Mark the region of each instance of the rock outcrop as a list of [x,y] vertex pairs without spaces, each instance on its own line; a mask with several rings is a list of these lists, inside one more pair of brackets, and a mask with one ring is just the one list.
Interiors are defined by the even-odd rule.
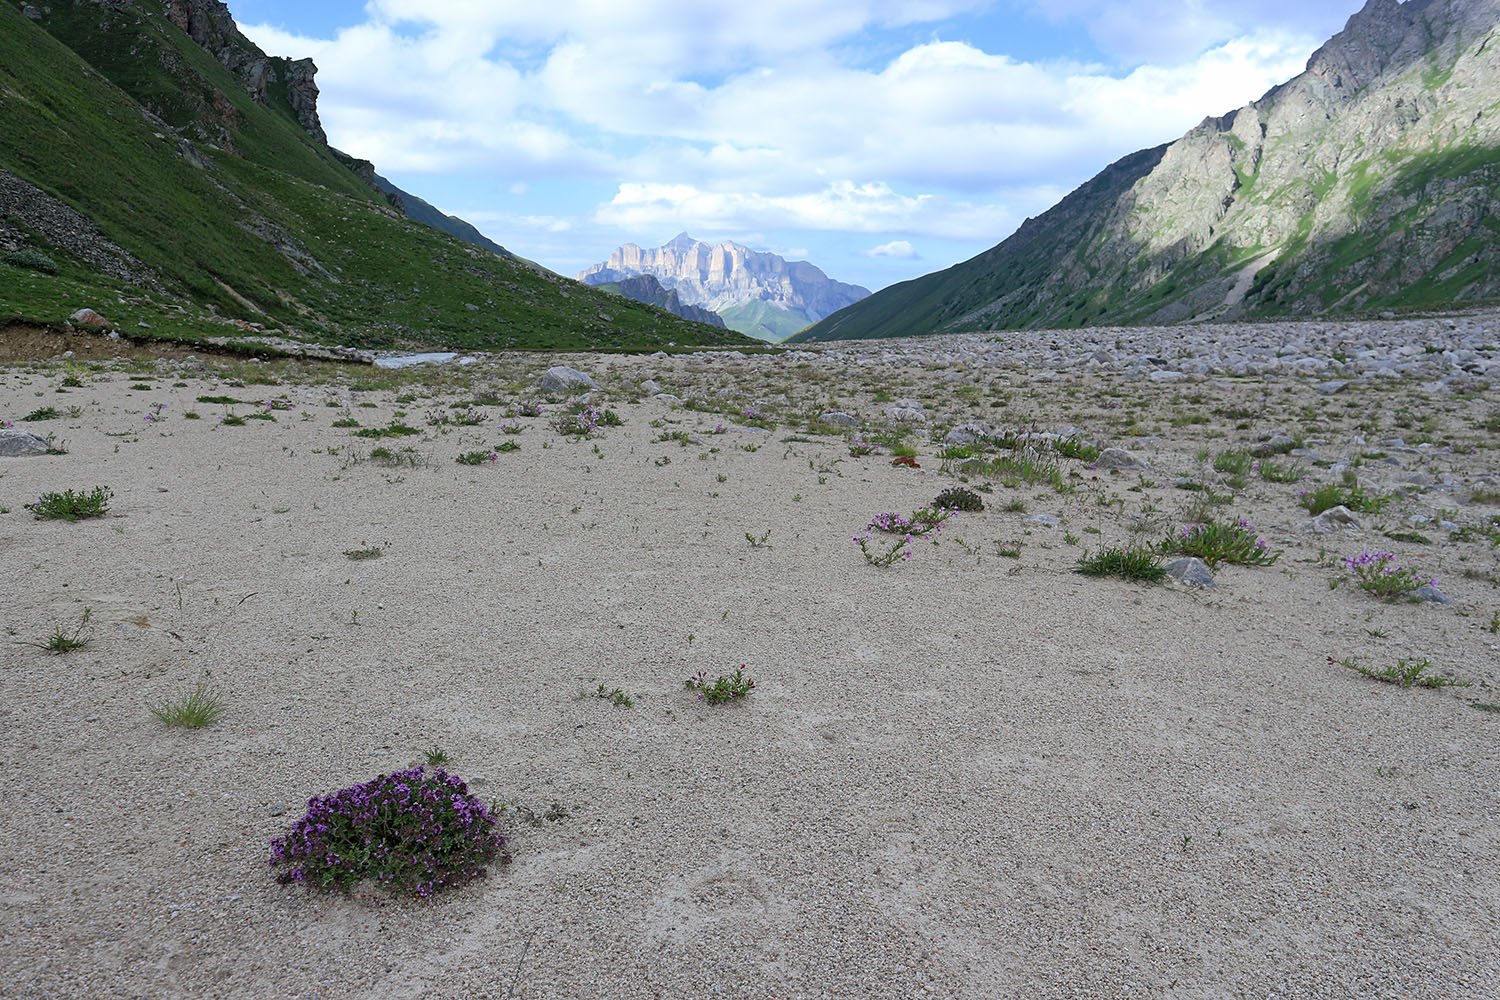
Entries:
[[576,278],[586,284],[605,284],[644,274],[655,276],[664,288],[677,291],[683,302],[716,311],[760,301],[782,308],[814,322],[870,295],[868,289],[835,281],[814,265],[801,261],[789,262],[780,256],[728,242],[712,246],[683,233],[662,247],[647,250],[630,243],[617,249],[606,262],[582,271]]
[[1340,33],[1311,56],[1305,72],[1242,109],[1203,122],[1175,143],[1126,156],[990,251],[945,271],[893,287],[797,336],[809,340],[990,329],[1057,327],[1330,314],[1404,307],[1430,307],[1500,298],[1500,162],[1500,34],[1500,0],[1369,0]]
[[272,106],[272,88],[279,84],[289,109],[305,130],[323,144],[328,144],[317,111],[318,88],[315,82],[316,67],[311,59],[294,60],[268,56],[240,32],[227,6],[219,0],[165,0],[165,12],[169,20],[210,53],[227,69],[242,80],[250,94],[262,105]]

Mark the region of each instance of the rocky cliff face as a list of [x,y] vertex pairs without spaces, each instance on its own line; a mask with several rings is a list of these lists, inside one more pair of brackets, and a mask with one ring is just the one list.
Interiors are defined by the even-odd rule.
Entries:
[[273,87],[282,95],[296,120],[321,143],[328,144],[317,113],[318,89],[315,82],[316,67],[311,59],[293,60],[268,56],[240,32],[227,6],[219,0],[165,0],[165,12],[169,20],[210,53],[227,69],[242,80],[253,97],[261,104],[271,106]]
[[806,340],[972,329],[1201,320],[1262,315],[1302,315],[1409,306],[1431,307],[1500,297],[1500,129],[1500,0],[1372,0],[1312,56],[1304,73],[1242,109],[1205,121],[1174,144],[1123,159],[997,247],[952,269],[895,287],[800,336]]
[[788,262],[782,257],[729,242],[711,246],[683,233],[662,247],[646,250],[632,243],[619,247],[606,262],[582,271],[576,279],[587,284],[604,284],[643,274],[654,275],[665,288],[676,290],[683,302],[715,311],[759,301],[799,314],[812,323],[870,295],[867,289],[833,280],[809,262]]

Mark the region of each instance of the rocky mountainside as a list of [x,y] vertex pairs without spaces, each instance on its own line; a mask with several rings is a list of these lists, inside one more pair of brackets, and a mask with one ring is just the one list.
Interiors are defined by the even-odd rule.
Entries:
[[[665,288],[677,291],[683,302],[716,311],[735,329],[735,320],[725,312],[757,302],[765,305],[756,315],[772,312],[784,314],[794,330],[816,321],[870,295],[868,289],[836,281],[812,264],[803,261],[789,262],[777,255],[728,242],[712,246],[683,233],[662,247],[647,250],[630,243],[617,249],[606,262],[587,269],[576,277],[580,282],[597,285],[643,274],[654,275]],[[759,319],[755,329],[763,329]]]
[[976,330],[1194,321],[1436,307],[1500,298],[1500,0],[1371,0],[1339,33],[1312,56],[1304,73],[1240,110],[1206,120],[1175,143],[1126,156],[993,249],[953,268],[892,287],[800,333],[800,341]]
[[635,301],[651,305],[683,318],[721,328],[727,328],[725,322],[717,313],[701,307],[683,303],[676,289],[666,289],[654,275],[643,274],[593,286],[601,290],[618,294]]
[[248,333],[272,332],[366,347],[522,347],[637,348],[670,343],[738,343],[744,338],[587,288],[522,261],[501,257],[404,218],[402,200],[373,187],[373,166],[329,149],[318,127],[311,67],[267,57],[242,37],[216,0],[50,0],[42,5],[0,0],[0,321],[61,322],[82,306],[94,306],[118,327],[187,340],[222,334],[226,322]]

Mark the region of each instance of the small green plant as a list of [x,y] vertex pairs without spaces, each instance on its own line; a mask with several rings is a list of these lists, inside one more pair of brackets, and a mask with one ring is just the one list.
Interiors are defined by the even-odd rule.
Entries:
[[394,420],[385,427],[360,429],[352,432],[354,436],[366,438],[379,438],[408,436],[420,434],[420,430]]
[[1330,483],[1311,491],[1301,491],[1300,502],[1315,516],[1337,506],[1343,506],[1352,511],[1367,513],[1378,513],[1393,497],[1389,494],[1383,495],[1372,493],[1355,483],[1345,485]]
[[113,493],[108,487],[98,486],[92,491],[87,493],[76,493],[72,490],[45,493],[38,497],[36,502],[24,505],[38,519],[75,521],[105,516]]
[[199,681],[192,691],[181,694],[174,700],[164,701],[148,707],[152,715],[165,725],[189,728],[203,728],[216,722],[224,715],[226,710],[220,693],[208,686],[207,681]]
[[436,745],[423,752],[426,761],[429,766],[437,767],[442,765],[448,763],[450,759],[446,753]]
[[196,397],[196,401],[202,403],[227,405],[238,405],[241,401],[235,398],[223,395],[201,395]]
[[610,701],[613,706],[631,708],[634,703],[632,698],[619,688],[608,689],[602,682],[598,687],[595,697],[604,700]]
[[34,646],[55,655],[64,654],[85,647],[92,639],[86,633],[91,616],[91,608],[85,608],[79,624],[70,634],[59,624],[53,635],[44,642],[24,642],[20,644]]
[[743,664],[730,675],[721,675],[715,680],[709,683],[706,671],[701,671],[686,681],[685,686],[688,690],[697,690],[699,699],[711,705],[718,705],[746,697],[755,688],[755,682],[744,675],[745,664]]
[[1209,521],[1184,527],[1176,536],[1169,537],[1160,544],[1159,550],[1164,553],[1178,553],[1199,558],[1212,568],[1224,563],[1259,566],[1271,566],[1279,559],[1280,552],[1272,553],[1250,523],[1242,518],[1232,522]]
[[384,554],[383,548],[379,546],[369,547],[344,551],[343,554],[352,561],[361,561],[379,558]]
[[231,426],[245,426],[245,418],[232,413],[227,413],[220,418],[220,425]]
[[357,428],[361,426],[359,421],[351,417],[346,417],[333,422],[331,426],[335,428]]
[[1024,513],[1027,508],[1025,502],[1019,499],[1013,499],[1006,503],[1002,509],[1006,512],[1013,513]]
[[35,422],[56,419],[59,415],[55,408],[49,406],[36,409],[19,419],[24,422]]
[[768,539],[771,532],[769,529],[757,538],[750,532],[745,532],[745,538],[752,548],[756,548],[769,547]]
[[1111,547],[1092,555],[1086,551],[1075,567],[1075,572],[1090,577],[1117,576],[1127,580],[1151,583],[1160,582],[1166,575],[1166,570],[1157,560],[1154,550],[1148,547],[1117,548]]
[[983,501],[979,494],[971,490],[959,486],[943,490],[933,501],[933,508],[940,510],[945,509],[969,512],[975,512],[984,510]]
[[1431,538],[1414,531],[1385,531],[1385,536],[1395,541],[1416,544],[1421,544],[1426,545],[1431,544]]
[[1212,468],[1226,476],[1226,482],[1234,488],[1239,489],[1244,487],[1246,479],[1253,463],[1253,458],[1248,450],[1238,449],[1228,449],[1218,453],[1213,459]]
[[1269,459],[1263,459],[1255,467],[1260,477],[1264,480],[1275,483],[1284,484],[1299,482],[1306,474],[1302,469],[1299,463],[1293,461],[1283,465]]
[[40,252],[29,249],[21,249],[8,252],[1,259],[5,264],[15,267],[49,275],[56,275],[58,271],[58,266],[51,258]]
[[1341,665],[1372,679],[1405,688],[1416,686],[1427,688],[1460,687],[1470,686],[1471,682],[1433,675],[1425,672],[1433,665],[1426,659],[1409,661],[1399,658],[1394,665],[1377,670],[1360,665],[1354,658],[1348,657],[1337,661],[1330,655],[1327,663]]
[[[460,454],[456,458],[457,464],[476,466],[497,461],[499,456],[497,451],[486,449],[481,449]],[[510,445],[514,442],[505,442]]]
[[1056,452],[1063,457],[1086,462],[1094,462],[1102,453],[1102,449],[1096,445],[1086,443],[1078,438],[1064,438],[1056,443],[1055,448]]

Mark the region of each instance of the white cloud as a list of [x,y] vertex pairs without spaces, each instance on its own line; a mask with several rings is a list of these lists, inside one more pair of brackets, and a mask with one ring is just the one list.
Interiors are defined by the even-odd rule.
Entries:
[[880,245],[861,252],[862,256],[873,258],[913,259],[921,259],[910,242],[903,240],[898,240]]
[[597,211],[594,221],[632,231],[654,231],[672,228],[732,231],[751,229],[792,229],[864,233],[887,232],[919,232],[960,239],[984,239],[1016,222],[1004,206],[954,202],[931,195],[905,196],[882,183],[857,184],[841,180],[818,190],[788,196],[770,197],[755,193],[705,191],[688,184],[622,183],[613,199]]
[[[391,173],[484,172],[519,197],[541,198],[545,180],[607,180],[615,195],[593,213],[574,216],[579,233],[605,225],[636,233],[682,229],[736,233],[803,229],[994,242],[1110,161],[1132,150],[1174,138],[1208,115],[1224,113],[1298,72],[1318,39],[1300,29],[1317,17],[1292,18],[1293,30],[1265,28],[1247,0],[1193,0],[1168,10],[1136,0],[1060,0],[1047,15],[1084,21],[1097,35],[1132,28],[1172,40],[1170,50],[1127,73],[1073,62],[1021,61],[968,42],[933,40],[908,46],[881,66],[852,61],[845,50],[885,26],[926,24],[985,4],[984,0],[764,0],[751,4],[684,4],[670,0],[559,0],[546,4],[498,4],[485,0],[369,0],[367,21],[321,41],[258,24],[243,29],[269,52],[312,56],[320,67],[321,117],[333,143]],[[1311,0],[1296,9],[1320,8],[1326,21],[1329,4]]]

